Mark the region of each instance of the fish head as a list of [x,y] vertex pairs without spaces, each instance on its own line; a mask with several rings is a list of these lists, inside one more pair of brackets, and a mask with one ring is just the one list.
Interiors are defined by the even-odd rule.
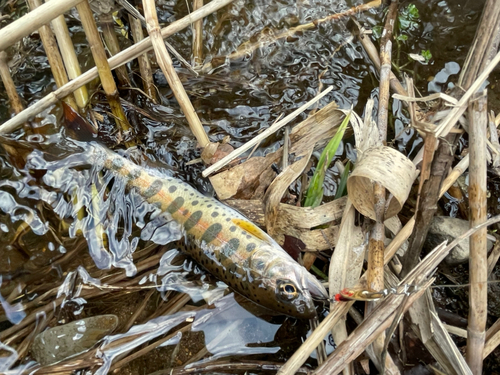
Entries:
[[328,295],[325,289],[320,282],[303,267],[293,260],[291,257],[283,256],[282,250],[278,252],[270,246],[263,245],[252,254],[250,261],[250,266],[257,274],[254,273],[256,287],[253,291],[253,300],[256,300],[255,295],[257,295],[257,302],[268,308],[294,317],[308,319],[312,318],[317,316],[314,300],[328,300]]

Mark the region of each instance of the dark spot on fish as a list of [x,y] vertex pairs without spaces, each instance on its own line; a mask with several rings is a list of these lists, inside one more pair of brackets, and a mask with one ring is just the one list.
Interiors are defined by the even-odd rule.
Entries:
[[173,202],[168,206],[167,211],[167,212],[172,213],[176,212],[177,211],[183,206],[184,202],[184,198],[180,197],[176,197]]
[[232,250],[232,252],[233,252],[237,251],[238,247],[239,247],[240,243],[239,239],[235,238],[232,238],[232,239],[228,241],[228,244]]
[[177,187],[173,185],[169,187],[168,190],[170,193],[174,193],[177,189]]
[[117,170],[123,167],[124,165],[124,160],[120,158],[116,157],[118,158],[113,159],[112,164],[112,169]]
[[246,251],[249,252],[253,251],[256,247],[256,244],[254,243],[249,243],[246,248]]
[[187,216],[189,213],[189,211],[190,210],[186,209],[181,213],[185,216]]
[[163,182],[161,180],[157,179],[158,180],[154,180],[150,186],[144,191],[142,195],[147,199],[148,199],[154,196],[160,192],[163,186]]
[[210,204],[206,207],[211,208],[212,206],[212,204]]
[[128,177],[130,180],[134,180],[138,178],[141,174],[141,170],[137,168],[133,169],[129,172]]
[[185,188],[184,187],[183,191],[187,191],[189,189]]
[[246,238],[248,239],[252,239],[252,236],[251,235],[247,235]]
[[194,227],[200,220],[203,215],[202,211],[196,211],[187,219],[184,225],[186,231],[188,231]]
[[198,204],[199,202],[196,200],[192,202],[193,207],[194,206]]
[[226,219],[227,223],[228,222],[232,220],[229,218]]
[[211,216],[215,218],[216,217],[220,214],[217,212],[212,212]]
[[193,196],[194,196],[194,193],[191,193],[188,195]]
[[222,225],[219,223],[215,223],[211,225],[210,225],[202,236],[201,241],[205,241],[207,244],[211,242],[215,239],[222,229]]
[[230,229],[231,232],[233,232],[237,229],[236,228],[235,226],[231,226]]

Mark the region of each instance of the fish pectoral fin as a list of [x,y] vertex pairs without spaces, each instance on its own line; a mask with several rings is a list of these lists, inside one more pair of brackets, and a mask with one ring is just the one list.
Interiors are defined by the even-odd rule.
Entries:
[[240,219],[233,218],[231,220],[235,225],[261,240],[270,244],[271,244],[271,241],[268,235],[264,232],[258,227],[254,224],[248,221]]

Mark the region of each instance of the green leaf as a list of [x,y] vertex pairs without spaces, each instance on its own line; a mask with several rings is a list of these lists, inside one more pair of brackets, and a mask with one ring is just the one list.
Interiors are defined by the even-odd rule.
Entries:
[[334,199],[338,199],[346,195],[347,193],[347,187],[346,189],[347,183],[347,178],[349,177],[349,173],[351,168],[351,165],[350,160],[346,165],[342,174],[341,177]]
[[383,28],[381,27],[383,26],[376,26],[372,28],[372,33],[373,37],[375,40],[379,40],[381,36]]
[[316,207],[320,205],[323,197],[323,185],[326,171],[334,156],[340,144],[348,124],[351,114],[349,113],[344,119],[337,132],[333,138],[329,142],[323,151],[320,157],[315,171],[310,183],[306,194],[306,198],[304,203],[304,207]]
[[428,63],[432,58],[432,52],[431,54],[430,50],[423,50],[422,49],[421,54],[425,59],[425,62]]

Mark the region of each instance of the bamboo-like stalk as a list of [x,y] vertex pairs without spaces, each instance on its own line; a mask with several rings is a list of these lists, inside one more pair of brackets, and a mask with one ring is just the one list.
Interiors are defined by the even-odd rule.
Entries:
[[487,0],[484,6],[481,18],[474,39],[474,47],[470,49],[465,63],[459,78],[458,85],[467,91],[476,78],[484,69],[493,56],[492,55],[498,50],[498,42],[500,23],[500,2],[497,0]]
[[[388,260],[392,258],[397,251],[401,246],[410,236],[412,234],[415,223],[415,217],[414,215],[396,235],[391,242],[386,248],[385,253],[385,258],[384,263],[387,264]],[[468,169],[469,163],[469,155],[467,154],[455,167],[452,171],[444,181],[441,188],[439,195],[440,199],[444,195],[452,184]]]
[[[77,5],[77,9],[88,41],[100,76],[102,86],[106,94],[110,107],[118,126],[124,133],[128,133],[131,129],[120,102],[119,95],[106,55],[90,6],[86,0]],[[124,142],[128,147],[134,144],[130,142]]]
[[[487,315],[487,228],[483,228],[472,235],[470,239],[469,280],[470,284],[469,291],[469,314],[467,332],[468,334],[466,360],[474,375],[481,375],[483,362],[482,356],[485,340],[485,334]],[[469,190],[470,224],[473,227],[486,221],[487,215],[487,198],[486,193],[487,189],[486,182],[487,177],[486,154],[486,142],[487,136],[486,132],[488,121],[486,92],[482,92],[479,97],[472,100],[469,105],[469,136],[470,152]]]
[[76,5],[83,0],[53,0],[28,13],[0,30],[0,50],[5,50],[10,46],[22,38],[30,34],[51,21],[55,17],[64,13]]
[[[327,333],[347,312],[354,302],[350,301],[336,304],[334,308],[330,310],[330,313],[323,321],[313,333],[309,336],[278,373],[280,375],[290,375],[304,363]],[[476,227],[470,229],[458,237],[445,247],[443,243],[437,247],[421,262],[414,268],[399,285],[403,285],[407,283],[412,286],[417,276],[425,277],[429,277],[434,269],[457,244],[479,229],[486,227],[500,221],[500,215],[490,219],[486,222]],[[362,288],[366,280],[366,272],[355,288]],[[391,258],[387,257],[383,263],[387,264]],[[331,355],[327,362],[330,363]]]
[[[54,31],[64,64],[66,70],[70,80],[74,80],[81,76],[81,70],[69,32],[64,16],[60,15],[52,20],[51,24]],[[84,109],[88,102],[89,98],[86,86],[82,85],[73,92],[78,107]]]
[[391,324],[396,315],[401,303],[405,303],[403,309],[405,311],[419,298],[432,283],[435,280],[431,278],[430,280],[420,285],[417,292],[413,294],[405,301],[405,295],[392,295],[380,303],[370,316],[366,318],[342,344],[338,346],[334,352],[325,363],[316,369],[312,374],[323,375],[332,375],[340,373],[343,367],[355,359],[365,350],[369,343],[374,342],[376,338],[380,337]]
[[193,133],[202,149],[210,143],[209,139],[180,80],[173,66],[172,60],[167,50],[161,34],[154,0],[143,0],[144,11],[149,35],[150,35],[157,60],[180,106]]
[[[385,226],[386,190],[382,184],[374,181],[373,188],[376,220],[370,234],[368,254],[367,282],[369,289],[376,291],[384,290],[384,254]],[[380,48],[380,60],[381,64],[380,71],[378,118],[377,122],[379,134],[380,143],[386,145],[387,129],[388,110],[390,95],[390,82],[392,43],[392,37],[395,21],[397,16],[398,4],[397,0],[392,0],[387,14],[382,38]],[[382,332],[373,342],[373,348],[377,356],[381,356],[384,350],[385,334],[386,333]],[[400,373],[397,367],[393,362],[391,357],[387,355],[383,363],[381,360],[381,366],[388,369],[390,373],[395,374]],[[375,307],[376,302],[368,302],[366,310],[368,312]]]
[[[10,103],[12,109],[16,114],[21,112],[24,108],[24,107],[18,94],[9,69],[7,62],[8,57],[6,51],[0,51],[0,77],[2,81]],[[2,146],[5,150],[12,158],[12,160],[16,162],[20,160],[20,155],[18,151],[15,147],[6,144],[2,144]],[[17,165],[22,169],[23,165]],[[24,161],[21,163],[24,164]]]
[[18,94],[9,69],[7,62],[8,57],[6,51],[0,51],[0,76],[8,96],[11,107],[16,114],[21,112],[25,109]]
[[[117,55],[120,51],[120,47],[118,39],[114,29],[114,23],[113,18],[111,14],[100,14],[98,18],[99,23],[101,27],[106,45],[111,56]],[[116,69],[116,73],[118,80],[122,86],[131,86],[131,83],[127,73],[127,70],[125,66],[121,66]]]
[[[57,87],[61,87],[68,82],[68,78],[60,52],[54,34],[48,25],[44,25],[38,29],[49,63]],[[78,107],[74,95],[70,94],[63,100],[76,111]],[[39,0],[27,0],[32,11],[33,10],[41,6],[43,1]]]
[[[203,61],[203,19],[201,19],[195,22],[194,22],[192,26],[193,37],[192,52],[193,50],[192,63],[193,67],[200,65]],[[203,0],[193,0],[193,9],[194,11],[202,7],[204,2]]]
[[[0,134],[7,134],[13,131],[23,123],[60,100],[80,87],[90,82],[98,76],[97,68],[94,67],[55,91],[49,94],[13,118],[0,125]],[[197,20],[204,17],[229,4],[235,0],[213,0],[202,8],[162,29],[162,37],[165,38],[187,27]],[[142,54],[152,49],[151,39],[148,37],[137,43],[109,59],[109,64],[112,70],[136,58]]]
[[500,346],[500,319],[497,319],[495,323],[487,330],[486,335],[486,341],[482,357],[483,359],[487,357],[499,344]]
[[[139,56],[138,60],[141,77],[143,84],[143,88],[145,92],[155,104],[159,103],[158,98],[157,92],[156,88],[154,84],[151,66],[149,59],[146,53]],[[136,44],[144,39],[144,35],[142,27],[141,21],[137,19],[131,15],[129,15],[129,21],[132,35]]]

